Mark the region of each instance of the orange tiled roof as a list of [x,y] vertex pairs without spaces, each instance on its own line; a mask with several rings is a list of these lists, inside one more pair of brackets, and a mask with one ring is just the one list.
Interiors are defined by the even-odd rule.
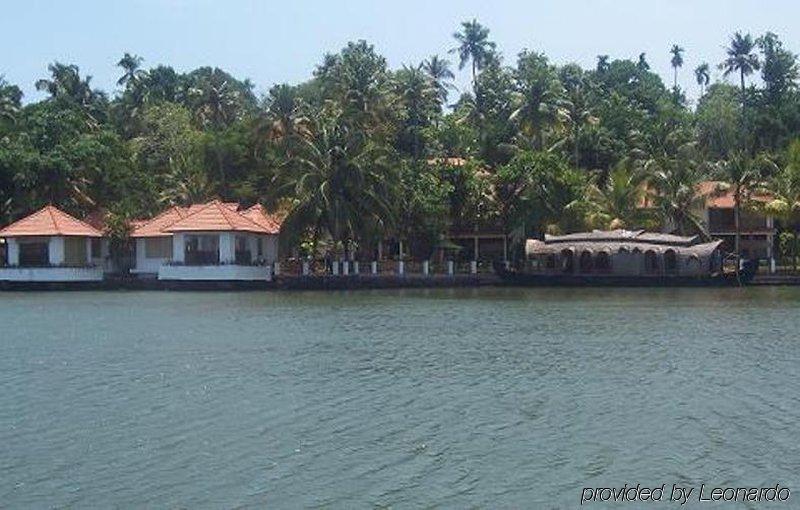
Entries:
[[269,214],[259,203],[240,213],[244,216],[263,227],[269,234],[278,234],[281,226],[281,221],[274,215]]
[[[734,187],[722,181],[703,181],[698,184],[698,195],[705,197],[706,203],[706,207],[711,208],[735,208]],[[768,195],[761,193],[755,193],[749,198],[757,201],[767,201],[771,199]]]
[[[162,237],[172,235],[164,230],[178,221],[188,216],[191,208],[173,206],[149,220],[144,221],[138,220],[139,225],[134,227],[131,237],[135,238],[142,237]],[[201,209],[204,205],[198,205]]]
[[163,229],[164,232],[171,233],[175,232],[204,231],[214,232],[219,231],[241,231],[268,234],[267,229],[231,208],[230,204],[226,204],[218,200],[214,200],[195,212]]
[[69,215],[53,206],[49,205],[36,212],[13,223],[0,230],[0,237],[52,236],[102,237],[102,233],[92,226]]

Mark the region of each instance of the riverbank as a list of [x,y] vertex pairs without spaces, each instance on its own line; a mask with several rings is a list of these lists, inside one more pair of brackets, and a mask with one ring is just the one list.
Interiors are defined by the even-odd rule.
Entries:
[[[315,276],[280,276],[271,281],[163,281],[155,279],[120,278],[108,278],[102,281],[90,282],[0,282],[0,291],[85,290],[169,290],[176,291],[187,290],[226,291],[249,290],[348,290],[371,289],[412,288],[443,288],[500,286],[509,285],[495,273],[478,273],[472,274],[438,275],[411,274],[401,275],[365,275],[337,276],[333,275]],[[754,277],[750,284],[756,286],[800,286],[800,275],[759,274]]]

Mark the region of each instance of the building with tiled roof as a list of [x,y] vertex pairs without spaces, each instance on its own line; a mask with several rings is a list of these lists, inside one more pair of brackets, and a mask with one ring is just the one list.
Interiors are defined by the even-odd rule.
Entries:
[[136,274],[164,279],[214,280],[227,279],[260,279],[268,277],[269,267],[277,258],[277,238],[281,224],[260,207],[241,211],[238,203],[214,200],[204,204],[194,204],[188,207],[171,207],[150,220],[138,222],[130,235],[136,242],[135,266],[131,271]]
[[77,219],[53,206],[49,205],[1,229],[0,238],[5,239],[5,267],[0,268],[0,280],[13,281],[64,281],[101,280],[103,276],[103,265],[107,251],[107,243],[101,231],[86,222]]

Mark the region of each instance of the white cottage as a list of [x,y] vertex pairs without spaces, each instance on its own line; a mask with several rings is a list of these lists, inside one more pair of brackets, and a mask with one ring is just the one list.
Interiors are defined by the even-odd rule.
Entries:
[[90,225],[71,216],[55,207],[48,205],[40,210],[11,224],[0,230],[0,238],[5,238],[6,262],[0,269],[0,281],[31,282],[56,282],[99,281],[103,279],[103,271],[102,264],[96,264],[106,249],[102,233]]
[[216,200],[205,204],[192,206],[187,208],[173,207],[149,221],[141,223],[131,235],[136,241],[136,263],[132,271],[142,276],[156,277],[160,280],[215,281],[249,281],[268,280],[271,276],[270,267],[277,258],[277,237],[280,225],[259,206],[240,212],[236,203],[226,203]]

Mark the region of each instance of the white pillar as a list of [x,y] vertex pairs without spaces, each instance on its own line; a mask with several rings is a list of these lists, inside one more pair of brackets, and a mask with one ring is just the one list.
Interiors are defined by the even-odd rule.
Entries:
[[337,275],[339,274],[339,270],[338,261],[334,260],[332,262],[332,275],[336,276]]
[[277,276],[280,275],[280,263],[279,261],[275,261],[273,265],[273,275]]
[[233,232],[222,232],[219,235],[218,247],[219,245],[219,259],[221,264],[232,263],[235,261],[235,237]]
[[452,260],[448,260],[447,263],[447,269],[448,275],[451,275],[451,277],[454,273],[454,263]]
[[376,275],[378,271],[377,265],[377,261],[372,261],[371,264],[371,273],[372,275]]
[[[185,260],[185,233],[175,233],[173,236],[173,254],[172,261],[179,263],[183,263]],[[138,254],[138,249],[141,245],[141,253],[144,254],[145,239],[141,239],[141,244],[137,244],[137,260],[139,259]],[[142,254],[142,259],[145,257]]]
[[477,272],[477,261],[474,260],[470,262],[470,273],[472,274],[476,274]]
[[357,261],[353,261],[353,273],[354,275],[358,275],[359,273],[359,261],[355,260]]
[[92,261],[92,238],[87,237],[85,240],[86,258],[86,263],[91,265]]
[[423,274],[427,276],[430,273],[429,268],[429,262],[428,260],[424,260],[422,264]]
[[256,235],[247,235],[247,245],[250,252],[251,262],[256,262],[259,256],[258,253],[258,245],[261,239]]
[[349,274],[349,263],[347,260],[343,260],[342,262],[341,260],[342,268],[342,272],[343,276],[348,276]]
[[8,257],[7,264],[10,266],[19,266],[19,244],[16,238],[7,238],[6,240],[8,249],[7,252]]
[[404,275],[404,261],[400,260],[398,263],[398,275]]
[[508,241],[508,236],[504,234],[503,239],[503,259],[505,263],[508,263],[508,246],[507,239]]
[[49,238],[48,247],[48,251],[49,263],[52,265],[60,265],[64,263],[64,238],[60,236],[53,236]]
[[308,276],[310,272],[310,268],[309,263],[306,259],[302,263],[302,275],[304,276]]

